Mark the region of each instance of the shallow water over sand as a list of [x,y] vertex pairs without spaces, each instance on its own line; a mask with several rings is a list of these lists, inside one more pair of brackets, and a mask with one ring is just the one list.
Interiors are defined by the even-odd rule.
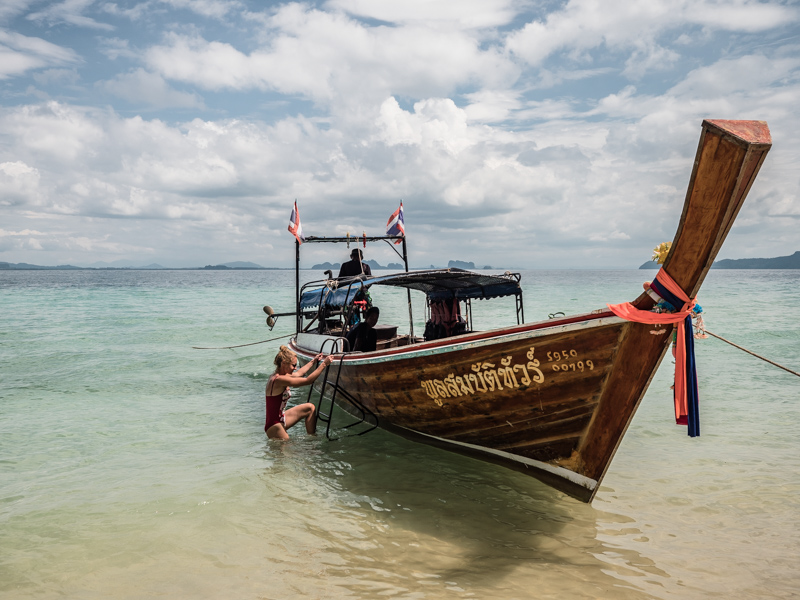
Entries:
[[[220,346],[257,341],[288,333],[294,323],[286,318],[270,333],[263,324],[262,304],[291,307],[295,274],[268,271],[242,272],[0,272],[0,412],[0,596],[11,598],[137,598],[162,595],[202,598],[375,597],[422,598],[785,598],[800,590],[800,380],[714,339],[698,342],[702,437],[693,440],[671,422],[671,363],[664,361],[592,505],[581,504],[519,473],[407,441],[381,431],[333,442],[293,429],[290,443],[268,442],[263,435],[263,391],[279,341],[233,350],[191,350],[191,346]],[[800,273],[783,271],[711,271],[700,296],[710,330],[796,370],[800,367]],[[538,320],[555,311],[580,312],[636,297],[647,272],[525,272],[526,320]],[[402,323],[406,304],[381,297],[382,322]]]

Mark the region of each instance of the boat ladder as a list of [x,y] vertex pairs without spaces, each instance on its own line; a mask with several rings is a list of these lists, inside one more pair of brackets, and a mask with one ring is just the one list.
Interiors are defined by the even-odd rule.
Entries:
[[[362,435],[378,428],[378,418],[376,414],[366,407],[344,388],[339,381],[344,353],[342,353],[338,361],[335,381],[331,381],[329,377],[332,364],[327,367],[323,375],[321,387],[316,390],[319,394],[319,404],[317,408],[317,419],[326,423],[326,438],[331,441],[351,436]],[[366,422],[369,427],[356,433],[352,433],[341,436],[332,436],[332,424],[334,407],[338,400],[344,411],[358,419],[337,429],[349,429]],[[337,342],[342,341],[344,345],[349,344],[345,338],[325,340],[320,351],[325,354],[325,347],[328,342],[332,342],[331,353],[336,352]],[[323,404],[326,400],[325,393],[329,391],[329,402],[327,412],[323,412]],[[316,387],[316,383],[311,386],[308,399],[309,403]],[[343,406],[345,404],[352,408],[353,412]]]

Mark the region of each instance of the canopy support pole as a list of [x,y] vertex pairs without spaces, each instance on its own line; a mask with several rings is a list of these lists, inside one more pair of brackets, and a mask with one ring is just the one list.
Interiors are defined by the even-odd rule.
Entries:
[[302,328],[302,316],[300,308],[300,288],[299,281],[300,259],[300,244],[299,240],[295,240],[296,250],[296,305],[296,333],[299,334]]
[[[410,290],[411,289],[407,288],[408,310],[409,312],[410,336],[413,340],[414,335],[413,324],[412,304],[411,299]],[[403,235],[402,240],[403,259],[405,267],[405,272],[408,273],[409,269],[407,254],[406,238]]]

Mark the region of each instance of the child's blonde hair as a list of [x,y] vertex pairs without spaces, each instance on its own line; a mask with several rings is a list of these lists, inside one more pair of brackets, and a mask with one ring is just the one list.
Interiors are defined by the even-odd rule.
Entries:
[[281,344],[279,351],[276,356],[274,360],[274,364],[279,368],[285,361],[291,363],[296,356],[296,354],[290,350],[287,346]]

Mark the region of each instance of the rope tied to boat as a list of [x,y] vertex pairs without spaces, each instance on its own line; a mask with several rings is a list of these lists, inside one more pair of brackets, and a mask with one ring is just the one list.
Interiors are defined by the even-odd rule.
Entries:
[[704,328],[705,333],[753,356],[800,378],[800,373],[797,372],[756,353],[732,342]]
[[614,305],[608,304],[609,309],[619,317],[632,322],[651,324],[676,324],[678,329],[677,333],[674,399],[676,424],[687,425],[689,437],[700,436],[699,419],[699,401],[692,321],[692,311],[697,301],[689,297],[662,267],[650,285],[652,291],[676,308],[675,312],[664,312],[658,313],[637,309],[630,302]]
[[281,336],[280,336],[266,340],[255,342],[237,345],[222,347],[199,347],[193,346],[192,349],[206,350],[227,349],[231,349],[249,346],[261,344],[287,338],[295,334],[286,334]]

